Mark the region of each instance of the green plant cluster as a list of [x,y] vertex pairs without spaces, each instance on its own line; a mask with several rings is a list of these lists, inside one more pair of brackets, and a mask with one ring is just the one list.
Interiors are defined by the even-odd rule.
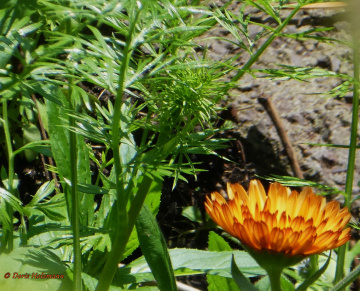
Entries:
[[[186,175],[196,175],[202,168],[191,160],[191,154],[216,154],[216,150],[226,147],[227,139],[213,138],[216,133],[229,127],[226,122],[223,128],[215,128],[220,103],[244,73],[257,74],[250,67],[303,5],[312,1],[298,1],[286,19],[279,14],[289,1],[245,1],[238,16],[226,10],[231,1],[219,8],[204,1],[166,0],[159,1],[111,0],[10,0],[0,2],[0,158],[1,162],[0,213],[0,290],[7,290],[122,290],[126,289],[161,290],[176,290],[176,276],[208,273],[209,290],[247,288],[248,278],[266,274],[245,251],[232,251],[223,239],[212,233],[209,238],[209,251],[186,249],[168,250],[155,218],[160,204],[163,177],[173,177],[175,187],[179,179],[186,180]],[[235,57],[219,63],[206,58],[206,52],[197,42],[197,37],[220,24],[236,38],[236,44],[250,55],[249,62],[239,69]],[[15,170],[17,163],[30,162],[42,159],[47,176],[28,202],[19,193],[20,179]],[[275,29],[253,21],[243,15],[246,5],[253,5],[275,19],[278,25]],[[265,72],[270,76],[302,79],[304,71],[299,68],[280,68]],[[44,281],[40,279],[6,279],[5,273],[34,276],[47,275],[64,275]],[[140,246],[144,256],[119,269],[119,263]],[[251,39],[247,31],[250,24],[263,26],[263,31]],[[268,280],[265,276],[254,288],[269,290]],[[335,76],[343,78],[348,90],[354,79],[349,76]],[[288,275],[301,282],[301,276],[293,270],[288,270]],[[284,290],[294,290],[293,285],[284,277]],[[307,68],[306,76],[317,77],[320,72]],[[319,273],[313,272],[318,276],[317,286],[332,285],[321,280]],[[316,30],[300,36],[314,37]],[[264,39],[263,45],[256,47],[257,41]],[[90,169],[91,162],[96,165],[97,171]],[[332,76],[332,72],[322,72],[323,76]],[[231,81],[227,81],[230,72],[234,73]],[[157,286],[147,284],[156,280]],[[299,37],[294,34],[283,37]]]

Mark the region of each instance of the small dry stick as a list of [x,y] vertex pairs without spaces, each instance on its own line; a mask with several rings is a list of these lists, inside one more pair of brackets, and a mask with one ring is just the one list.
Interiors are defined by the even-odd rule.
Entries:
[[[339,1],[337,2],[329,2],[315,3],[307,4],[301,7],[301,9],[332,9],[343,8],[347,8],[347,3]],[[298,4],[293,2],[291,3],[287,3],[290,4],[281,8],[283,9],[294,9],[294,7]],[[270,4],[275,7],[279,5],[276,3],[275,3]]]
[[301,9],[327,9],[327,8],[331,9],[338,8],[343,8],[347,7],[347,3],[343,2],[325,2],[321,3],[313,3],[302,6]]
[[[35,94],[32,94],[31,97],[33,101],[34,102],[38,112],[38,120],[41,131],[42,138],[43,140],[47,140],[48,138],[41,118],[37,101]],[[50,177],[49,172],[46,167],[46,165],[45,158],[43,154],[40,154],[41,159],[44,167],[44,170],[47,180],[50,181]],[[55,184],[58,188],[58,183],[56,175],[53,171],[52,174],[52,178],[54,179],[55,183]],[[55,166],[51,157],[48,157],[49,164],[52,166]]]
[[185,284],[177,281],[176,283],[178,290],[179,291],[200,291],[200,290]]
[[270,98],[264,97],[259,97],[258,100],[264,107],[267,112],[272,120],[276,128],[285,149],[287,154],[293,171],[295,176],[299,178],[303,179],[304,177],[299,165],[298,160],[297,160],[291,143],[285,130],[281,120]]

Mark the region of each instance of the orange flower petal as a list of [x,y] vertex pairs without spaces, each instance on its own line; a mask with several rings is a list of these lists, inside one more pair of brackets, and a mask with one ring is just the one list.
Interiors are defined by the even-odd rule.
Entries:
[[212,219],[228,233],[238,238],[243,244],[252,249],[258,251],[264,250],[284,254],[288,256],[305,256],[318,253],[340,246],[350,240],[350,228],[344,229],[351,217],[347,208],[340,209],[340,204],[336,201],[327,202],[324,197],[315,195],[309,187],[299,193],[277,183],[271,184],[267,196],[261,183],[256,180],[251,180],[248,194],[240,184],[227,184],[229,202],[217,192],[211,193],[211,197],[206,197],[205,208]]

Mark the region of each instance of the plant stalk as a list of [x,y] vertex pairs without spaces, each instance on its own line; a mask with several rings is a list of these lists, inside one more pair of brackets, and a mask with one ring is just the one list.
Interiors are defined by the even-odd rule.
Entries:
[[[351,206],[353,183],[355,167],[356,152],[357,140],[358,122],[359,108],[359,85],[360,77],[359,79],[360,71],[359,46],[359,40],[360,34],[358,30],[358,16],[352,15],[353,49],[354,77],[353,99],[352,116],[351,131],[349,149],[345,191],[345,206],[351,210]],[[335,279],[335,283],[340,281],[344,275],[344,268],[345,256],[348,249],[348,243],[347,243],[340,247],[339,246],[338,255],[336,269]],[[357,0],[355,1],[349,1],[350,11],[357,11],[360,6]]]
[[338,291],[343,289],[355,281],[360,275],[360,265],[358,265],[353,271],[349,273],[349,275],[344,278],[337,283],[330,291]]
[[269,277],[270,281],[271,291],[281,291],[281,278],[282,270],[284,269],[281,269],[277,268],[274,264],[274,268],[268,268],[266,271]]
[[[77,137],[76,132],[70,131],[70,147],[71,187],[71,223],[73,234],[74,267],[73,290],[78,291],[82,290],[82,281],[81,274],[82,270],[81,259],[80,236],[80,222],[79,218],[80,214],[80,204],[78,194],[78,186],[77,163]],[[72,91],[70,85],[69,90],[70,95],[69,102],[69,109],[74,110],[72,103],[71,93]],[[70,116],[70,126],[73,127],[75,126],[75,119]],[[72,80],[69,81],[72,83]]]
[[139,189],[129,211],[131,215],[127,216],[127,226],[125,230],[119,231],[120,235],[116,236],[112,248],[99,279],[98,285],[95,290],[98,291],[108,290],[110,286],[117,269],[118,264],[120,261],[127,244],[129,238],[134,227],[135,223],[140,211],[146,196],[150,188],[152,180],[148,176],[144,176],[143,180],[139,187]]
[[[10,133],[8,115],[7,101],[5,98],[2,103],[3,123],[5,137],[7,154],[8,154],[8,181],[9,185],[7,190],[12,194],[14,194],[13,188],[14,174],[15,176],[14,169],[14,163],[13,152]],[[3,231],[1,242],[1,252],[11,252],[13,248],[13,209],[11,205],[4,201],[5,202],[6,212],[8,214],[10,221],[10,229],[6,229],[3,225],[2,233]]]
[[232,79],[231,82],[235,82],[239,80],[250,68],[259,58],[265,50],[273,41],[280,32],[286,27],[289,22],[299,10],[302,7],[299,5],[292,10],[290,14],[276,29],[272,34],[261,47],[257,50],[255,54],[253,54],[246,64],[242,67]]
[[121,114],[122,97],[125,87],[125,83],[126,73],[131,54],[130,45],[131,47],[132,36],[141,10],[140,6],[135,15],[135,18],[130,23],[129,30],[123,53],[123,58],[120,69],[118,84],[119,85],[114,106],[114,111],[112,129],[112,142],[111,147],[113,152],[116,177],[117,201],[117,220],[118,226],[116,230],[115,237],[113,242],[111,251],[108,256],[103,270],[101,273],[98,283],[96,287],[96,291],[101,291],[108,290],[118,267],[119,262],[125,249],[127,243],[132,231],[134,225],[129,225],[129,218],[126,207],[128,197],[126,197],[122,177],[122,167],[120,157],[120,139],[119,130]]

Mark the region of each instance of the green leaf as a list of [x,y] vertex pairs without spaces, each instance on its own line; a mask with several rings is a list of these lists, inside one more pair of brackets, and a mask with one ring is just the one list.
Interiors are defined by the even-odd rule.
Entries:
[[43,214],[52,221],[64,221],[67,217],[65,205],[65,199],[63,193],[59,193],[47,200],[43,200],[46,196],[51,194],[51,185],[50,188],[44,187],[39,194],[34,196],[35,200],[30,202],[29,204],[24,207],[24,211],[26,211],[28,216],[35,215],[40,215],[41,212]]
[[350,269],[351,264],[352,264],[354,259],[360,254],[360,240],[358,240],[351,248],[351,249],[347,251],[346,258],[346,260],[347,266],[345,267]]
[[[49,136],[53,155],[59,172],[60,180],[65,181],[65,179],[70,180],[71,175],[70,170],[71,159],[70,150],[71,152],[70,146],[69,129],[67,128],[69,125],[69,113],[62,107],[50,101],[46,100],[45,103],[47,108],[49,127]],[[77,173],[78,183],[85,184],[91,184],[91,178],[89,162],[89,150],[82,136],[76,134],[77,162]],[[80,210],[81,215],[80,218],[82,225],[92,225],[94,221],[94,196],[85,194],[80,192],[79,197],[81,205]],[[51,211],[49,211],[42,209],[42,210],[46,215],[50,215],[52,218],[56,218],[56,214]],[[64,94],[58,89],[58,94],[60,99],[64,99],[64,104],[66,104]],[[68,199],[68,210],[72,207],[70,203],[71,199]],[[67,196],[68,191],[65,191]],[[58,219],[62,219],[59,216]]]
[[160,290],[177,290],[174,273],[172,267],[165,240],[161,232],[154,216],[150,211],[146,204],[144,204],[141,210],[136,223],[136,227],[141,249],[152,271]]
[[278,182],[284,186],[301,187],[307,187],[318,188],[324,191],[323,195],[328,194],[336,194],[340,193],[344,193],[336,188],[330,187],[326,185],[300,178],[289,176],[284,176],[272,174],[271,177],[263,177],[266,179],[272,181]]
[[211,230],[209,234],[209,238],[208,247],[209,251],[215,251],[219,252],[224,251],[232,251],[232,249],[228,243],[219,235],[212,231]]
[[[64,177],[70,178],[70,169],[69,156],[70,158],[69,149],[69,136],[68,131],[64,128],[65,122],[62,118],[65,114],[64,108],[53,102],[46,100],[45,102],[47,109],[48,118],[49,126],[49,138],[51,143],[51,147],[54,159],[55,159],[58,170],[59,170],[60,180],[64,180]],[[58,92],[59,96],[63,96],[60,90]]]
[[66,216],[63,215],[61,209],[57,210],[48,209],[44,207],[36,207],[38,210],[45,214],[45,216],[54,221],[61,221],[65,220]]
[[[0,265],[0,290],[25,290],[29,291],[46,290],[53,290],[64,291],[71,290],[71,281],[66,273],[67,266],[56,256],[52,252],[42,249],[42,250],[31,247],[26,248],[18,248],[9,254],[1,254],[0,257],[1,264]],[[50,277],[54,276],[50,279],[42,279],[40,278],[45,275]],[[9,273],[10,277],[5,280],[4,275]],[[21,274],[24,278],[18,278]]]
[[[218,291],[216,290],[228,291],[239,290],[239,289],[235,282],[232,278],[227,278],[215,275],[207,275],[207,280],[209,285],[208,288],[209,291]],[[230,251],[232,250],[228,243],[220,236],[215,233],[216,232],[211,231],[209,234],[209,240],[208,247],[209,251],[219,251],[217,252],[226,251]]]
[[132,177],[132,170],[130,170],[131,163],[133,159],[134,159],[136,155],[135,142],[132,135],[130,134],[129,133],[129,138],[124,142],[122,142],[119,148],[119,152],[121,160],[122,165],[124,170],[124,178],[123,178],[125,183],[128,183],[129,181]]
[[31,151],[42,154],[49,157],[52,157],[52,155],[50,147],[48,141],[34,141],[36,142],[31,142],[14,151],[14,155],[19,153],[22,151],[26,150]]
[[[251,277],[261,275],[265,275],[266,273],[251,257],[247,252],[241,251],[229,251],[219,252],[205,251],[193,249],[187,249],[181,248],[179,249],[170,249],[169,252],[173,268],[176,276],[203,274],[209,274],[222,276],[228,278],[232,278],[230,267],[231,259],[232,255],[234,254],[236,260],[242,262],[241,267],[242,272],[248,277]],[[121,276],[122,282],[125,284],[145,282],[155,280],[148,265],[144,257],[141,257],[128,265],[118,270],[119,276]]]
[[259,289],[261,291],[271,291],[270,282],[269,276],[265,276],[259,280],[255,283],[255,287]]
[[[91,291],[95,291],[96,287],[98,283],[98,280],[85,273],[82,273],[82,280],[86,289],[86,290]],[[109,291],[115,291],[126,290],[124,289],[119,287],[111,286],[110,285]]]
[[272,17],[280,24],[281,23],[281,19],[279,17],[279,12],[274,10],[273,6],[271,5],[270,1],[266,0],[259,0],[255,1],[251,0],[247,0],[246,2],[256,7]]
[[52,181],[46,182],[39,188],[31,201],[26,205],[27,207],[36,205],[37,204],[50,195],[55,189],[55,182],[53,179]]
[[189,219],[190,221],[195,222],[202,222],[202,217],[201,212],[198,207],[192,206],[187,206],[189,207],[185,207],[182,212],[182,216],[183,216]]
[[8,191],[2,188],[0,188],[0,197],[3,199],[13,207],[13,208],[21,213],[23,213],[22,209],[23,209],[21,205],[22,204],[21,201]]
[[235,262],[234,255],[232,256],[231,265],[231,271],[233,278],[240,289],[240,290],[247,291],[259,291],[254,285],[250,283],[250,282],[243,274],[239,269]]
[[[82,273],[82,279],[87,291],[95,291],[95,289],[98,283],[98,280],[95,278],[85,273]],[[137,287],[136,290],[147,291],[158,291],[159,289],[155,286],[143,286],[141,287]],[[123,288],[111,285],[109,289],[109,291],[114,291],[127,290],[129,289],[123,289]]]
[[282,275],[280,279],[281,287],[282,291],[294,291],[295,289],[295,288],[292,282],[286,277]]
[[305,290],[306,291],[308,287],[314,283],[325,271],[329,265],[331,258],[331,250],[330,253],[324,265],[311,276],[308,278],[300,285],[296,288],[296,291],[301,291]]
[[[78,191],[88,194],[100,194],[104,195],[105,194],[109,194],[109,190],[103,187],[95,186],[96,185],[78,183]],[[65,178],[64,177],[65,182],[70,186],[71,186],[71,181]]]
[[360,265],[359,265],[353,270],[332,288],[331,291],[337,291],[344,290],[345,287],[348,286],[358,278],[359,278],[360,274]]
[[[31,142],[40,141],[41,139],[41,134],[39,129],[33,124],[30,123],[28,124],[23,125],[22,129],[23,133],[23,144],[26,144]],[[24,153],[27,160],[28,161],[32,161],[37,157],[37,153],[30,149],[25,149]]]
[[[155,216],[158,212],[160,204],[160,200],[162,187],[162,181],[158,179],[154,179],[151,184],[150,188],[147,194],[144,202],[149,208],[153,214]],[[137,232],[134,228],[133,230],[130,237],[125,249],[123,256],[123,258],[125,258],[131,254],[139,245],[139,241],[137,236]]]
[[208,291],[219,291],[217,290],[226,291],[231,291],[240,290],[233,279],[229,278],[225,278],[220,276],[212,275],[207,275],[208,289]]

